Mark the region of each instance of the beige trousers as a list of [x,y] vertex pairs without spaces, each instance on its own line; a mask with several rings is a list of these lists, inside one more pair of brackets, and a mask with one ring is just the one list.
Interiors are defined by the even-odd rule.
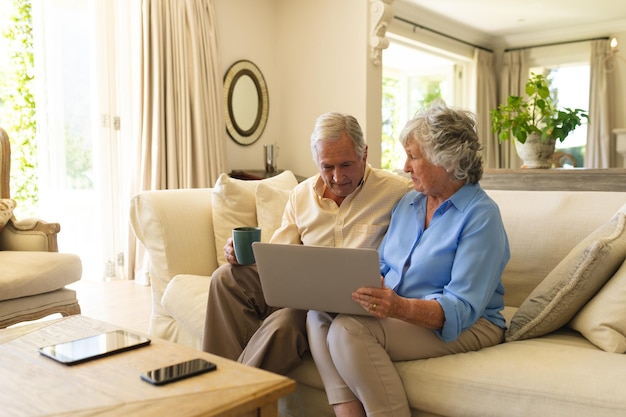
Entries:
[[411,413],[403,384],[392,362],[428,358],[476,350],[501,343],[504,337],[504,330],[482,318],[453,342],[447,343],[441,340],[433,331],[395,319],[380,319],[369,316],[334,315],[310,310],[307,319],[307,327],[310,349],[323,381],[330,404],[336,404],[357,400],[361,401],[368,417],[377,416],[392,416],[409,417]]
[[227,358],[284,375],[301,363],[303,354],[308,350],[306,332],[306,311],[268,306],[265,302],[256,266],[235,266],[227,264],[218,268],[213,274],[210,285],[203,341],[203,350]]

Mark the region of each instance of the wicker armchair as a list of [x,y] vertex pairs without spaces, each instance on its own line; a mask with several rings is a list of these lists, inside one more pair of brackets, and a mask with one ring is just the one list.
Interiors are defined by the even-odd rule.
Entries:
[[[59,313],[64,316],[81,313],[75,291],[64,287],[80,279],[82,274],[82,263],[77,255],[58,252],[57,235],[61,229],[59,223],[48,223],[38,219],[25,219],[18,221],[13,215],[3,227],[0,223],[0,329],[19,322],[39,319],[52,314]],[[10,142],[6,132],[0,127],[0,200],[10,198]]]

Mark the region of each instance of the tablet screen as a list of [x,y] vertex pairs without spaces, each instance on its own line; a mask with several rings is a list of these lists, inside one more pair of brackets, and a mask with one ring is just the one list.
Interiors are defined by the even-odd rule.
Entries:
[[39,352],[43,355],[67,365],[71,365],[125,351],[150,344],[150,339],[139,335],[122,330],[117,330],[75,340],[56,344],[40,348]]

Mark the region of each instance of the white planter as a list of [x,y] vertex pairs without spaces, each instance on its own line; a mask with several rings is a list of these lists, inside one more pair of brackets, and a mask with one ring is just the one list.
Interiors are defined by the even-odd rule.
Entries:
[[523,144],[516,140],[515,141],[516,150],[523,163],[522,168],[528,168],[532,169],[539,168],[552,168],[552,163],[551,159],[555,149],[555,140],[551,138],[543,142],[540,134],[533,133],[527,137],[525,143]]

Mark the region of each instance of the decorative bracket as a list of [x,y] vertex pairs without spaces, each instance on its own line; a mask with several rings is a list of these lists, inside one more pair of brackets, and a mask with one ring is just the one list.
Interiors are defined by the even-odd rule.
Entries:
[[370,59],[375,66],[379,66],[382,61],[382,51],[388,47],[389,41],[385,36],[387,28],[393,16],[393,8],[391,4],[394,0],[370,0],[370,22],[371,26],[370,45]]

